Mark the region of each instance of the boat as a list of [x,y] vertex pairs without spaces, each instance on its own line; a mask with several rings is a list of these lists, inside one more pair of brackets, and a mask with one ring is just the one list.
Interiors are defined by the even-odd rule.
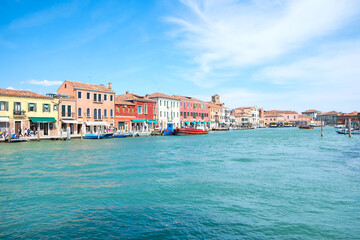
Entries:
[[[344,130],[346,129],[339,129],[335,131],[339,134],[349,134],[349,130],[348,129]],[[360,130],[351,130],[351,134],[358,135],[360,135]]]
[[277,128],[278,127],[278,123],[274,122],[272,122],[269,124],[269,128]]
[[103,133],[102,136],[102,138],[112,138],[114,133]]
[[133,136],[136,137],[145,137],[150,136],[150,132],[144,131],[146,132],[135,132]]
[[116,133],[112,136],[115,138],[124,138],[132,136],[130,133]]
[[104,136],[102,134],[94,133],[91,133],[87,134],[82,138],[87,139],[102,139]]
[[231,129],[227,128],[212,128],[212,131],[228,131]]
[[345,125],[339,124],[338,125],[334,125],[334,128],[338,129],[342,129],[345,128]]
[[314,129],[314,127],[310,126],[299,126],[299,129]]
[[204,129],[185,128],[181,128],[179,129],[175,129],[174,134],[179,136],[184,135],[194,135],[207,134],[209,133],[208,130]]
[[167,125],[167,129],[165,129],[164,128],[163,135],[167,136],[165,135],[174,135],[174,130],[173,125],[172,123],[168,123]]

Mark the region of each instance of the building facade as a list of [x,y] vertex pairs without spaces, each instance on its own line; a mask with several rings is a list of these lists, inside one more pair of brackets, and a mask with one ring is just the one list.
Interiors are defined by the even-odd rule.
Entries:
[[130,132],[131,130],[131,119],[137,119],[137,112],[136,105],[130,101],[126,101],[121,99],[121,97],[117,96],[115,96],[115,128],[118,130],[125,132]]
[[350,120],[351,120],[352,123],[357,122],[359,121],[358,116],[359,113],[355,111],[356,112],[348,113],[342,113],[338,115],[337,122],[339,124],[344,124]]
[[[114,128],[114,107],[115,93],[112,89],[112,85],[110,82],[108,86],[100,85],[70,81],[66,80],[59,88],[57,91],[60,101],[61,109],[60,108],[61,116],[62,126],[66,125],[68,126],[73,124],[75,130],[78,135],[83,131],[90,132],[105,131]],[[71,103],[73,99],[75,104]]]
[[326,112],[318,114],[316,120],[319,121],[323,121],[325,125],[336,125],[338,122],[338,115],[341,113],[334,111],[329,111],[331,112]]
[[172,96],[180,101],[180,125],[183,126],[193,126],[194,124],[201,123],[205,123],[208,127],[209,123],[209,110],[208,103],[192,97],[182,96],[178,95],[174,95]]
[[[131,124],[128,127],[129,131],[148,131],[155,128],[158,124],[157,119],[157,107],[156,100],[151,99],[146,96],[142,96],[135,94],[127,92],[121,95],[117,95],[116,98],[119,101],[123,101],[123,111],[125,109],[125,113],[120,111],[117,117],[118,120],[122,117],[126,118],[130,118],[130,122],[128,121],[126,122]],[[118,121],[118,126],[120,122],[120,127],[125,125],[126,121]],[[127,105],[127,111],[125,106],[124,106],[126,102],[134,104],[132,105]],[[128,111],[132,111],[130,114]]]
[[168,123],[172,123],[174,128],[179,128],[180,126],[180,100],[172,96],[157,92],[147,96],[147,97],[156,101],[157,105],[157,112],[156,112],[158,124],[160,128],[161,129],[166,129]]
[[217,94],[216,94],[211,97],[211,101],[209,104],[209,111],[211,126],[213,128],[218,128],[225,127],[225,117],[226,119],[225,108],[224,103],[221,103],[220,98],[221,97]]
[[314,120],[318,117],[316,116],[322,112],[317,110],[312,109],[311,110],[307,110],[301,113],[312,117],[313,121]]
[[18,135],[24,135],[30,128],[31,134],[35,135],[38,131],[40,136],[53,136],[59,134],[58,117],[58,111],[59,101],[51,97],[29,91],[5,89],[0,89],[0,131]]
[[260,112],[260,108],[259,110],[256,106],[253,106],[249,107],[239,107],[235,109],[235,113],[239,115],[243,115],[249,117],[248,122],[253,126],[259,126]]

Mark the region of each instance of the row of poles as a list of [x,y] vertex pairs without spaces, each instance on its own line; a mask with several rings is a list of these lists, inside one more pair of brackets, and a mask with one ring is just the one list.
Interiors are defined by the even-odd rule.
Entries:
[[[349,132],[349,136],[350,138],[352,134],[351,129],[351,120],[350,118],[347,122],[345,119],[345,126],[344,133],[346,136],[346,131],[348,128]],[[321,137],[323,137],[323,129],[324,123],[325,122],[321,121]]]

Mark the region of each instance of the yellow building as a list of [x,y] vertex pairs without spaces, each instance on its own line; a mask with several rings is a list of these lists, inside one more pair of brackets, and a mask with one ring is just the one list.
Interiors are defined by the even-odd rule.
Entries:
[[33,136],[38,130],[41,136],[57,135],[59,131],[58,122],[58,104],[59,100],[54,98],[29,91],[6,89],[0,89],[0,132],[9,132],[24,135],[28,133],[28,128]]

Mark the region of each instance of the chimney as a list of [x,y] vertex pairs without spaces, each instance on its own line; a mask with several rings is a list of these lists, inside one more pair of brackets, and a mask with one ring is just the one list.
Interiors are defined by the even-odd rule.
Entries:
[[110,81],[108,84],[108,87],[111,91],[112,89],[112,83]]
[[126,91],[126,94],[129,94],[129,91]]

